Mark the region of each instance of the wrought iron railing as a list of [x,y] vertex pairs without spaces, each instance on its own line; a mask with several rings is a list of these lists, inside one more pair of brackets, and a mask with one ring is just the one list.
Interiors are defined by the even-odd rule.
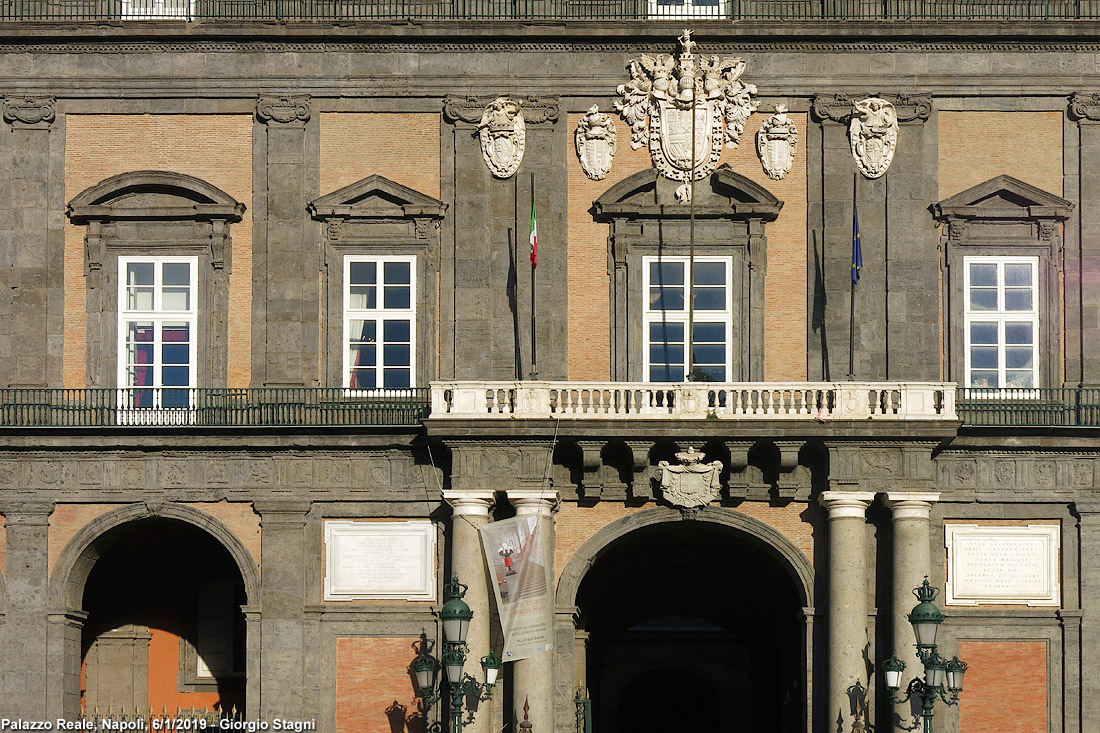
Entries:
[[956,409],[963,424],[972,426],[1043,427],[1073,426],[1086,427],[1100,427],[1100,389],[1088,388],[958,388],[956,400]]
[[642,20],[646,19],[739,20],[1061,20],[1100,18],[1100,0],[693,0],[471,0],[0,0],[0,21],[157,20],[205,21],[283,21],[306,20],[333,21],[376,20]]
[[336,388],[279,388],[245,389],[187,388],[83,389],[0,389],[0,427],[124,427],[139,426],[250,427],[323,427],[327,426],[416,425],[428,414],[428,388],[392,390],[351,390]]

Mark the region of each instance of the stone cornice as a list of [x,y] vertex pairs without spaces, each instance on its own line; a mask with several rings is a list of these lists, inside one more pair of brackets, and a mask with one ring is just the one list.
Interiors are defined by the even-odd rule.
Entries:
[[899,92],[895,94],[850,94],[817,95],[812,99],[811,113],[815,120],[820,121],[830,120],[836,122],[848,122],[853,111],[852,102],[868,96],[876,96],[892,103],[895,109],[899,123],[926,122],[932,112],[932,99],[930,95],[922,95]]

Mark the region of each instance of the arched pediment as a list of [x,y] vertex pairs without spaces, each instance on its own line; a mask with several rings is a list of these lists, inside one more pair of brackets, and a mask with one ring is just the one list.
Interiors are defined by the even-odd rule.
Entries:
[[1059,221],[1067,219],[1075,206],[1072,202],[1007,175],[1000,175],[947,198],[931,206],[936,220],[966,219],[1001,220],[1018,221],[1044,219]]
[[307,207],[311,216],[317,219],[339,218],[356,219],[372,219],[419,218],[442,219],[448,206],[440,201],[379,175],[375,174],[314,200]]
[[112,176],[85,190],[71,200],[68,207],[68,214],[73,223],[82,224],[93,220],[178,219],[217,219],[238,223],[245,210],[245,206],[217,187],[197,177],[169,171],[135,171]]
[[784,203],[762,186],[737,173],[725,165],[695,184],[695,207],[677,202],[674,191],[681,183],[665,179],[654,169],[643,170],[610,187],[594,204],[596,216],[601,220],[616,218],[679,218],[691,216],[693,207],[696,218],[752,219],[771,222],[776,219]]

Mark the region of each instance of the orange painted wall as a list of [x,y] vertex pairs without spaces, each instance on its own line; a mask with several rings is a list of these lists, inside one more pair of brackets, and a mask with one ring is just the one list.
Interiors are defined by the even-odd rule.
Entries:
[[[423,729],[417,720],[409,720],[409,714],[416,711],[413,685],[407,668],[415,655],[412,645],[415,638],[346,637],[337,640],[336,716],[338,733],[391,733],[395,730],[417,733]],[[405,727],[391,726],[391,716],[404,718]],[[395,703],[406,708],[404,714],[399,713]]]
[[959,709],[960,732],[965,733],[1035,733],[1048,731],[1048,654],[1047,643],[1043,641],[964,641],[959,644],[959,656],[970,665],[965,677],[965,691],[961,697]]

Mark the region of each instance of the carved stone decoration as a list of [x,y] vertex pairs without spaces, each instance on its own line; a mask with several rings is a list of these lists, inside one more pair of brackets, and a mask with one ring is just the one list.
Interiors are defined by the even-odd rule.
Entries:
[[719,478],[723,467],[721,462],[716,460],[708,463],[701,463],[706,454],[697,451],[691,445],[687,450],[675,454],[681,465],[672,465],[665,461],[660,461],[657,466],[661,472],[660,481],[663,497],[675,506],[685,508],[705,506],[719,497],[720,483]]
[[617,133],[613,120],[609,115],[599,112],[598,106],[592,105],[579,123],[575,133],[575,142],[577,154],[585,174],[592,180],[602,180],[609,172],[612,166],[617,144]]
[[55,117],[56,100],[49,96],[23,96],[21,97],[6,97],[3,101],[3,113],[5,121],[11,122],[16,121],[26,124],[52,123]]
[[798,133],[794,122],[788,118],[786,105],[777,104],[775,113],[764,121],[756,136],[757,151],[764,171],[771,180],[783,180],[792,168],[798,141]]
[[811,107],[811,114],[816,121],[823,121],[830,120],[834,122],[846,122],[851,115],[852,107],[852,100],[849,95],[836,95],[819,95],[814,97]]
[[898,123],[915,122],[926,122],[930,116],[932,109],[932,101],[930,96],[903,94],[896,94],[893,102]]
[[1070,117],[1077,120],[1100,121],[1100,94],[1074,94],[1071,98],[1068,110]]
[[506,179],[515,174],[521,164],[526,144],[526,129],[520,103],[501,96],[486,106],[478,126],[482,152],[489,169],[496,178]]
[[[682,49],[678,60],[664,53],[653,57],[643,55],[628,64],[632,80],[616,89],[621,98],[615,101],[615,108],[632,127],[631,146],[637,149],[648,143],[654,165],[663,176],[674,181],[700,180],[714,172],[720,162],[722,141],[730,148],[736,148],[748,117],[758,108],[757,86],[740,81],[747,64],[739,57],[704,56],[697,61],[690,30],[685,30],[679,39]],[[688,203],[691,187],[685,183],[676,190],[680,203]]]
[[275,121],[280,123],[305,122],[309,120],[311,113],[309,95],[292,96],[260,97],[257,102],[256,114],[260,121],[265,122]]
[[894,105],[887,101],[876,97],[869,97],[861,100],[853,102],[853,112],[850,123],[849,134],[852,153],[860,170],[865,177],[875,179],[886,173],[892,161],[896,147],[898,131],[898,120]]

